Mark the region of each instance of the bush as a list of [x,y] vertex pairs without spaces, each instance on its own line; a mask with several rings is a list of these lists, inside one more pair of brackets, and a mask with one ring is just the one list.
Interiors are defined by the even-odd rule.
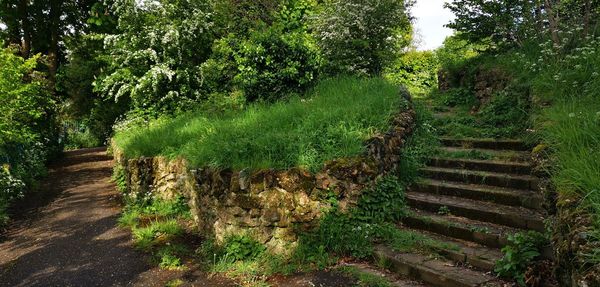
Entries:
[[322,11],[316,15],[314,26],[315,36],[326,60],[327,71],[334,74],[339,73],[353,73],[375,75],[381,73],[385,65],[393,60],[403,48],[409,45],[412,31],[408,11],[410,1],[394,0],[352,0],[348,1],[336,0],[325,1]]
[[407,213],[404,186],[400,184],[399,179],[393,176],[387,176],[378,180],[374,186],[364,190],[361,197],[357,203],[357,206],[354,215],[357,219],[368,222],[378,222],[397,221]]
[[54,101],[47,89],[47,83],[42,74],[35,70],[38,64],[39,54],[27,60],[16,55],[12,48],[0,50],[0,104],[0,221],[7,221],[6,209],[13,201],[24,196],[25,188],[31,187],[37,177],[45,173],[45,163],[50,153],[57,149],[57,134],[54,113]]
[[530,264],[541,255],[541,249],[548,245],[548,239],[543,235],[537,232],[530,231],[526,233],[525,232],[517,233],[508,237],[508,245],[502,248],[502,252],[504,253],[504,257],[497,262],[495,270],[502,277],[514,278],[521,286],[525,286],[525,273]]
[[222,257],[233,262],[243,260],[252,260],[256,258],[262,254],[266,250],[265,246],[248,236],[244,235],[233,235],[226,238],[223,244],[223,252]]
[[437,87],[437,79],[438,61],[435,53],[428,51],[409,51],[398,58],[386,71],[386,78],[390,79],[394,83],[408,87],[412,94],[423,93],[428,92]]
[[112,7],[119,19],[117,28],[118,34],[107,36],[104,42],[107,54],[103,56],[110,61],[104,72],[94,83],[96,92],[113,101],[131,101],[132,108],[163,113],[171,113],[191,108],[205,96],[202,92],[203,76],[199,66],[209,58],[211,45],[214,39],[214,20],[213,5],[205,1],[187,0],[175,1],[162,0],[158,1],[115,1]]
[[203,66],[203,71],[206,76],[206,88],[211,92],[227,92],[238,90],[243,92],[247,100],[252,101],[260,100],[273,101],[286,96],[291,93],[302,93],[317,77],[321,64],[318,50],[314,41],[303,25],[303,19],[314,5],[310,0],[289,0],[281,4],[277,12],[273,11],[269,23],[258,24],[252,29],[243,29],[245,34],[236,34],[232,33],[217,41],[213,46],[213,52],[211,58]]

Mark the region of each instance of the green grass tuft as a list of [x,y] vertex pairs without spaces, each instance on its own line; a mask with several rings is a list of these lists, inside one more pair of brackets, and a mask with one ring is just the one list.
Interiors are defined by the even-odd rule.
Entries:
[[324,162],[332,159],[357,155],[364,151],[364,141],[378,132],[386,131],[389,127],[391,116],[406,106],[406,102],[400,97],[399,88],[380,78],[365,79],[349,77],[340,77],[323,81],[310,92],[309,97],[303,98],[295,97],[286,102],[280,102],[272,105],[256,104],[241,112],[232,112],[219,116],[205,116],[202,112],[183,115],[176,118],[163,118],[151,122],[148,128],[134,128],[119,132],[115,136],[116,143],[128,158],[163,155],[170,157],[184,157],[194,166],[206,166],[244,168],[286,168],[298,166],[315,170],[320,168]]

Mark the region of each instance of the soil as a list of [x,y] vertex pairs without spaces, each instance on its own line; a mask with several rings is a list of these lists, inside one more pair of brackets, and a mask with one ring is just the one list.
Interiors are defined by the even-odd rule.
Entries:
[[178,272],[161,270],[151,265],[148,255],[134,249],[129,231],[118,227],[117,220],[120,213],[120,199],[115,187],[110,179],[112,171],[112,160],[102,148],[66,152],[65,157],[52,166],[47,177],[38,188],[38,192],[32,198],[44,203],[52,201],[46,205],[25,204],[21,206],[21,218],[12,223],[0,240],[0,286],[163,286],[169,281],[183,276],[193,286],[237,286],[232,282],[224,278],[210,277],[201,272]]

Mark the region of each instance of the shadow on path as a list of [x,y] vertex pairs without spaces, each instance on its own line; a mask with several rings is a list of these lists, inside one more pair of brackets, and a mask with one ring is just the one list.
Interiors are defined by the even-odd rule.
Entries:
[[112,162],[103,149],[87,149],[67,153],[64,159],[55,165],[40,188],[41,192],[58,195],[51,203],[32,212],[13,224],[0,243],[0,286],[117,286],[132,285],[141,274],[152,270],[145,255],[132,248],[129,232],[115,226],[120,211],[116,189],[110,180]]

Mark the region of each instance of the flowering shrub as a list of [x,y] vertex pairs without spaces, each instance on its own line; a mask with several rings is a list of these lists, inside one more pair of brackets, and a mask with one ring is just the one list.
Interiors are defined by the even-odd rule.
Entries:
[[95,90],[107,98],[118,100],[130,98],[133,108],[165,112],[171,112],[192,107],[202,96],[201,88],[203,76],[199,65],[208,59],[213,38],[213,21],[212,6],[203,1],[192,0],[176,1],[153,1],[147,0],[139,1],[117,0],[112,7],[119,18],[118,30],[122,33],[107,36],[105,40],[110,66],[107,73],[95,81]]
[[327,62],[328,72],[356,73],[361,74],[377,74],[381,72],[384,64],[394,58],[402,49],[410,44],[411,33],[410,18],[407,11],[413,1],[393,0],[332,0],[325,3],[323,9],[315,18],[314,24],[315,36]]

